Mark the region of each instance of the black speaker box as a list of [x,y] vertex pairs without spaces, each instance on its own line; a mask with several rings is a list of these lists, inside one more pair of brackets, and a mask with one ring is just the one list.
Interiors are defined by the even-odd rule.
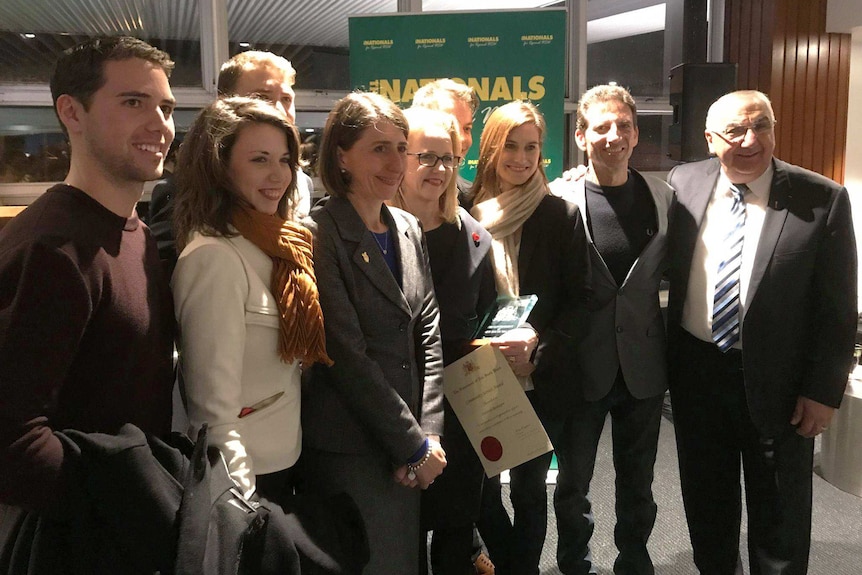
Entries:
[[709,107],[718,97],[737,89],[737,65],[732,63],[689,63],[676,66],[670,70],[670,83],[669,102],[673,109],[673,122],[668,131],[669,155],[671,159],[684,162],[702,160],[710,157],[704,134],[706,115]]

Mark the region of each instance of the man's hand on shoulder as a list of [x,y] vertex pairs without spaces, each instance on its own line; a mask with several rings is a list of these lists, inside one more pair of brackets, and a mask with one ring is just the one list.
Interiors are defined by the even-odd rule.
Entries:
[[566,171],[558,178],[549,183],[549,187],[552,194],[559,197],[564,197],[570,188],[572,183],[580,180],[586,176],[588,170],[586,166],[582,165],[581,165]]

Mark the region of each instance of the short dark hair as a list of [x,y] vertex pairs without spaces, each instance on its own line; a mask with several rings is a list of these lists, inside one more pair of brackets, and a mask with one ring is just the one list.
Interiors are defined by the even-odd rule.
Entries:
[[354,92],[339,100],[327,118],[324,130],[319,159],[319,170],[321,179],[327,192],[336,197],[346,197],[350,192],[350,174],[341,170],[338,155],[338,149],[348,151],[360,139],[364,131],[380,122],[389,122],[401,131],[406,139],[409,130],[407,120],[399,107],[383,96],[370,92]]
[[576,129],[582,132],[586,130],[589,126],[586,117],[587,111],[592,105],[601,104],[611,101],[618,101],[628,106],[630,109],[634,126],[637,127],[637,110],[635,100],[629,91],[622,87],[615,85],[609,84],[607,85],[597,85],[590,89],[582,95],[577,105],[576,124]]
[[252,124],[267,124],[275,127],[285,133],[293,178],[284,195],[279,202],[277,212],[283,219],[291,219],[297,196],[296,179],[299,157],[299,138],[295,127],[269,103],[255,98],[233,97],[217,100],[202,110],[185,136],[179,152],[175,174],[177,187],[173,217],[173,225],[178,251],[183,249],[194,231],[209,235],[233,236],[229,226],[231,211],[240,200],[228,176],[228,167],[233,147],[242,129]]
[[[105,84],[104,66],[107,61],[117,61],[137,58],[158,65],[169,78],[175,64],[167,53],[139,39],[127,36],[110,36],[93,38],[64,51],[56,63],[50,81],[50,85],[55,112],[58,98],[66,93],[82,104],[85,110],[89,109],[93,94]],[[60,121],[61,127],[66,134],[65,125]]]

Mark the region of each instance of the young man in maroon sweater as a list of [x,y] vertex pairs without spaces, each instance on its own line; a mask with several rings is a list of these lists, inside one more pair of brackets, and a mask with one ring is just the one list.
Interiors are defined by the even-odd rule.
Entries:
[[0,572],[13,572],[31,559],[19,544],[13,553],[8,542],[49,517],[54,531],[51,542],[38,550],[63,561],[62,572],[103,572],[115,561],[97,557],[111,545],[81,544],[84,535],[59,527],[82,495],[74,478],[81,474],[79,455],[67,439],[68,432],[115,435],[127,422],[160,437],[170,432],[174,319],[168,280],[162,273],[155,243],[134,212],[145,182],[161,177],[164,157],[174,137],[174,100],[168,80],[173,64],[167,54],[133,37],[96,38],[63,53],[50,80],[55,111],[71,145],[71,167],[64,183],[52,187],[0,232]]

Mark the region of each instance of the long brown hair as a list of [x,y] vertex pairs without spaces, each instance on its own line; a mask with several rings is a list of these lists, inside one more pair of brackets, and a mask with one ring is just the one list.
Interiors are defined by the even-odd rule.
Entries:
[[[476,177],[473,185],[474,203],[478,204],[483,201],[496,196],[499,191],[497,172],[497,166],[500,154],[512,130],[526,124],[533,124],[538,128],[540,142],[543,142],[546,131],[546,125],[544,117],[535,105],[529,102],[517,100],[504,105],[496,109],[487,120],[481,135]],[[547,184],[547,178],[544,168],[544,160],[540,150],[537,173],[532,177],[541,177]]]
[[271,125],[283,131],[286,137],[292,174],[292,181],[278,205],[277,214],[284,219],[291,219],[297,199],[296,180],[299,157],[299,138],[295,127],[267,102],[255,98],[236,97],[218,100],[202,110],[186,135],[178,155],[176,174],[177,189],[173,217],[173,225],[178,251],[184,248],[192,232],[197,231],[207,235],[233,236],[229,226],[231,208],[241,199],[232,188],[228,174],[228,166],[232,149],[241,130],[248,125],[259,123]]

